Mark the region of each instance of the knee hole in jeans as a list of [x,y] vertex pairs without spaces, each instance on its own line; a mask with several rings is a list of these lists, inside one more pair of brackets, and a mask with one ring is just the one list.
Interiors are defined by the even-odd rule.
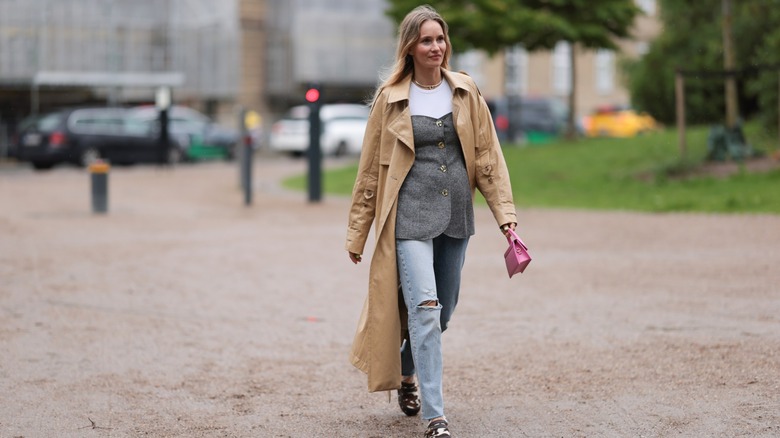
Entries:
[[419,306],[417,307],[426,308],[424,307],[434,308],[438,306],[438,300],[426,300],[417,305]]

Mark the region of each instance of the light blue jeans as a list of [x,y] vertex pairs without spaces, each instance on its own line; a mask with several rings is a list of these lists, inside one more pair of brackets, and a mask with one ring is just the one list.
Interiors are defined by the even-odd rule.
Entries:
[[[457,239],[441,235],[431,240],[422,241],[414,240],[397,240],[397,261],[400,281],[408,316],[409,339],[401,347],[402,373],[405,377],[414,375],[416,370],[422,404],[422,419],[427,420],[443,416],[444,412],[442,385],[442,367],[441,334],[446,328],[458,301],[462,267],[469,238]],[[427,302],[434,302],[435,305],[420,305]]]

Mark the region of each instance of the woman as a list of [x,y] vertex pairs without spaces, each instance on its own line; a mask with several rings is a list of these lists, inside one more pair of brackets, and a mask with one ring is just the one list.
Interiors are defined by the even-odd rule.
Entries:
[[353,346],[351,360],[355,366],[367,373],[370,391],[398,389],[398,401],[404,413],[413,417],[420,409],[415,375],[422,400],[422,417],[428,424],[425,437],[450,437],[443,404],[441,334],[446,328],[458,300],[461,270],[469,237],[474,234],[473,196],[476,188],[484,195],[500,229],[515,228],[516,216],[508,173],[488,108],[471,77],[448,70],[452,51],[446,21],[430,6],[421,6],[410,12],[400,25],[395,65],[388,79],[376,90],[368,123],[350,209],[346,248],[353,263],[359,263],[373,221],[375,225],[376,245],[370,267],[369,290]]

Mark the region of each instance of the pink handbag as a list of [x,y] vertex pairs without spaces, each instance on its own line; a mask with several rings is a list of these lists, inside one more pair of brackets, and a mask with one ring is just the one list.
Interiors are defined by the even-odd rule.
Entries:
[[508,229],[508,235],[506,236],[509,243],[509,246],[504,254],[507,270],[510,278],[515,274],[523,272],[532,259],[526,246],[517,234],[512,229]]

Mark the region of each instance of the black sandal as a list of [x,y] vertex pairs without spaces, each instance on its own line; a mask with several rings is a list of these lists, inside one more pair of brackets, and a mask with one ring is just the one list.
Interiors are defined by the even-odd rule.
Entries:
[[398,394],[398,402],[401,409],[407,416],[416,416],[420,410],[420,400],[418,394],[418,389],[415,383],[411,383],[401,382],[401,388],[397,390]]
[[432,438],[451,437],[448,427],[448,422],[443,419],[439,419],[430,422],[425,433],[424,438]]

